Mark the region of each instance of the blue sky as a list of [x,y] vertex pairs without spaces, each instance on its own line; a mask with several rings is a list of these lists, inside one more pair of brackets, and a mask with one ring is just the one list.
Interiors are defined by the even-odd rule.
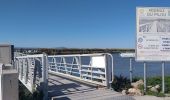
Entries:
[[136,6],[155,6],[170,7],[170,0],[17,0],[0,0],[0,43],[9,43],[13,44],[17,47],[52,47],[85,48],[135,48],[135,37],[136,31],[135,27],[136,23],[135,24],[136,18]]

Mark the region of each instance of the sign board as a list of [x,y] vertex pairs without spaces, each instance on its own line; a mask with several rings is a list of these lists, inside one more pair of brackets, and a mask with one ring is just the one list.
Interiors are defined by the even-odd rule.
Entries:
[[91,65],[92,67],[105,68],[106,65],[105,60],[105,56],[93,56],[92,59]]
[[170,8],[158,7],[138,7],[136,10],[136,25],[137,25],[136,29],[137,33],[136,37],[136,60],[139,61],[170,61]]
[[123,57],[135,57],[135,53],[121,53],[120,56]]

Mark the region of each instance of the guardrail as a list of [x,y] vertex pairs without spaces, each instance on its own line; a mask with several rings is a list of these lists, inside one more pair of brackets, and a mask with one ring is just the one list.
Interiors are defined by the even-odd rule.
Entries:
[[14,63],[18,71],[19,75],[19,80],[27,87],[29,91],[33,93],[36,89],[40,89],[43,90],[44,94],[44,99],[42,100],[46,100],[48,95],[48,89],[47,91],[48,83],[48,73],[52,73],[54,74],[61,75],[64,77],[69,77],[80,80],[85,82],[89,82],[95,84],[109,87],[111,82],[113,81],[113,74],[114,76],[113,69],[113,57],[111,54],[105,53],[101,53],[99,54],[87,54],[67,55],[54,55],[48,56],[44,54],[34,55],[30,55],[15,57],[15,63]]
[[36,89],[38,89],[42,90],[44,94],[44,99],[42,100],[47,100],[47,96],[48,90],[47,91],[48,83],[48,72],[47,67],[48,69],[48,64],[47,55],[43,54],[38,54],[40,55],[29,55],[17,57],[15,59],[15,66],[17,66],[17,68],[19,75],[19,80],[27,87],[29,91],[33,93]]
[[[49,67],[48,69],[50,73],[52,73],[64,76],[65,77],[69,77],[87,82],[88,82],[104,86],[109,86],[109,84],[112,80],[113,82],[113,58],[111,54],[101,53],[103,54],[85,54],[67,55],[58,55],[48,56],[49,63]],[[109,58],[111,60],[108,62]]]

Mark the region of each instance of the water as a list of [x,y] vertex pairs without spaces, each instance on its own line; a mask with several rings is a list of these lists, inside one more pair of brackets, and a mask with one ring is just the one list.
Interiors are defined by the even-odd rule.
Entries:
[[[119,57],[121,56],[117,53],[118,54],[113,54],[114,60],[114,74],[117,75],[122,75],[126,77],[129,77],[129,68],[130,60],[129,58],[125,58]],[[148,77],[161,76],[161,72],[162,72],[161,68],[161,64],[163,63],[159,62],[147,62],[146,65],[147,63],[146,67],[147,65],[147,75]],[[132,57],[133,76],[134,77],[143,77],[144,68],[143,66],[143,62],[136,62],[134,57],[133,59]],[[170,62],[166,62],[165,65],[165,76],[170,76]]]

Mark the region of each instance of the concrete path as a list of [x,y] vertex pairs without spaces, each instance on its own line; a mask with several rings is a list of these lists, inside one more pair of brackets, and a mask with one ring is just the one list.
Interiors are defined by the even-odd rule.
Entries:
[[160,98],[152,96],[127,96],[123,95],[120,93],[107,89],[103,88],[101,89],[97,89],[97,88],[93,86],[89,86],[82,83],[77,82],[67,79],[54,75],[49,75],[49,100],[170,100],[170,98]]

